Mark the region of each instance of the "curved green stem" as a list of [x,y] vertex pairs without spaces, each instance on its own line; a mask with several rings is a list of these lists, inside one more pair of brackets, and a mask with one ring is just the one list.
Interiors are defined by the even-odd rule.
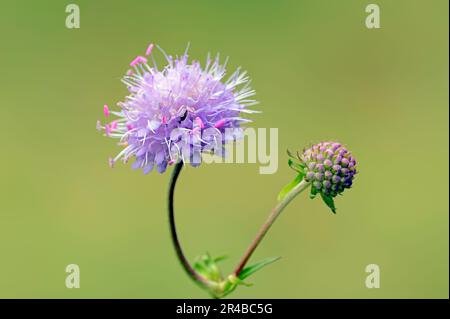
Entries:
[[174,215],[174,193],[177,180],[181,171],[183,167],[183,162],[178,162],[174,167],[170,180],[168,196],[168,204],[169,220],[172,242],[174,246],[176,253],[178,259],[183,268],[186,272],[194,281],[202,286],[207,287],[209,286],[209,281],[197,272],[190,264],[184,254],[179,241],[176,229]]
[[234,271],[234,276],[238,277],[240,273],[245,266],[249,259],[264,237],[277,218],[283,210],[292,200],[294,198],[308,187],[310,183],[303,180],[297,185],[286,195],[282,201],[281,201],[274,207],[265,223],[262,226],[241,259]]

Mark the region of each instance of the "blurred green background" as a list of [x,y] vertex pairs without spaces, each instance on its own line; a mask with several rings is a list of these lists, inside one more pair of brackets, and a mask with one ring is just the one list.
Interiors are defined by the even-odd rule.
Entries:
[[[104,103],[113,105],[127,94],[120,80],[131,59],[144,52],[149,41],[160,44],[169,54],[183,53],[187,42],[191,43],[190,57],[203,61],[208,51],[230,57],[231,69],[240,65],[250,73],[263,114],[253,116],[254,127],[279,128],[279,171],[273,175],[258,175],[258,164],[210,165],[183,170],[176,196],[177,220],[182,242],[190,259],[209,250],[213,255],[229,254],[223,268],[230,272],[275,203],[278,190],[295,176],[286,164],[285,150],[299,148],[317,141],[333,139],[345,143],[359,160],[359,173],[353,189],[337,200],[338,214],[334,216],[320,200],[310,200],[304,193],[285,210],[251,260],[280,255],[283,259],[252,277],[253,288],[240,287],[232,296],[238,298],[449,298],[448,144],[448,1],[375,1],[381,7],[381,29],[371,31],[365,27],[365,6],[373,1],[285,1],[73,1],[81,8],[81,29],[70,30],[65,27],[67,1],[3,1],[0,12],[2,81],[0,106],[2,142],[0,162],[0,297],[5,298],[110,298],[202,298],[208,295],[191,282],[178,265],[169,237],[165,199],[170,174],[145,174],[120,164],[111,171],[106,160],[121,149],[94,129]],[[381,289],[365,288],[365,266],[374,262],[381,267]],[[72,262],[81,267],[81,289],[65,288],[65,267]]]

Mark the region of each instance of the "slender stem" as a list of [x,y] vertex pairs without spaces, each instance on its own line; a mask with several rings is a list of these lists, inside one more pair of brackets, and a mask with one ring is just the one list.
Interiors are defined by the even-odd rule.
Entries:
[[277,204],[272,210],[267,220],[262,226],[258,232],[256,236],[249,246],[245,252],[238,265],[234,271],[234,275],[238,276],[250,258],[253,253],[260,243],[274,222],[284,209],[292,200],[295,197],[308,187],[310,183],[303,180],[297,185],[286,195],[284,199]]
[[179,241],[176,229],[174,215],[174,196],[175,186],[178,178],[183,166],[183,162],[178,162],[174,167],[170,180],[168,198],[168,203],[169,219],[171,235],[172,240],[176,253],[178,259],[184,269],[189,276],[197,283],[204,286],[208,286],[208,280],[199,274],[189,263],[187,259],[184,254]]

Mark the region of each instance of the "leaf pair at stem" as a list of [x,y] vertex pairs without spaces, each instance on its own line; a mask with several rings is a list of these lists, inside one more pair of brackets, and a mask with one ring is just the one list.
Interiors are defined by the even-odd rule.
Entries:
[[253,285],[244,281],[244,280],[252,275],[259,270],[281,258],[278,257],[267,258],[261,261],[246,267],[237,275],[229,275],[224,278],[217,264],[227,258],[224,256],[213,258],[207,253],[197,258],[193,266],[198,273],[205,278],[207,283],[204,288],[215,298],[223,298],[232,292],[240,285],[249,286]]

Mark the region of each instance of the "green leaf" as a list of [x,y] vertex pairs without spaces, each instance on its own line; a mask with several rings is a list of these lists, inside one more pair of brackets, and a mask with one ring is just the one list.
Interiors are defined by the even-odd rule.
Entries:
[[235,290],[237,287],[241,282],[238,278],[238,282],[234,282],[232,283],[228,280],[226,281],[225,286],[223,292],[224,293],[220,296],[221,298],[226,296]]
[[243,280],[262,268],[280,259],[280,257],[270,257],[272,258],[267,258],[263,260],[252,265],[246,267],[239,273],[238,278],[241,280]]
[[288,184],[284,186],[278,195],[277,199],[279,200],[277,201],[282,201],[290,191],[302,181],[305,175],[300,173],[293,181]]
[[208,275],[208,269],[202,264],[198,263],[194,263],[193,267],[197,272],[205,277],[209,276]]
[[216,281],[220,280],[222,276],[221,275],[220,270],[216,263],[216,260],[222,260],[223,258],[224,257],[213,258],[207,253],[205,254],[200,256],[196,258],[196,260],[193,265],[194,269],[198,271],[201,275],[208,279],[212,281]]
[[204,255],[201,256],[197,258],[196,259],[193,265],[194,269],[204,276],[207,276],[209,272],[209,270],[205,262],[204,261]]
[[321,196],[326,205],[331,209],[334,214],[336,214],[336,210],[333,198],[330,196],[325,195],[321,193]]
[[313,186],[312,188],[311,186],[310,198],[313,199],[315,198],[318,192],[318,190]]
[[228,259],[228,256],[224,255],[216,257],[213,259],[215,263],[225,260],[227,257]]

